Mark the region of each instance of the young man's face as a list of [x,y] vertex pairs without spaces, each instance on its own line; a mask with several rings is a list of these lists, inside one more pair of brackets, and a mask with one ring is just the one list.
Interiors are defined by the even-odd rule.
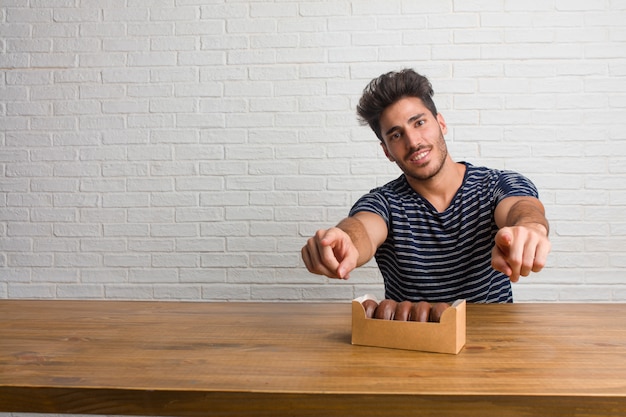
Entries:
[[441,115],[434,116],[424,105],[420,98],[412,97],[405,97],[385,109],[380,118],[381,133],[383,140],[381,144],[385,153],[389,160],[396,163],[410,180],[427,180],[432,178],[441,170],[448,155],[444,137],[447,132],[445,121]]

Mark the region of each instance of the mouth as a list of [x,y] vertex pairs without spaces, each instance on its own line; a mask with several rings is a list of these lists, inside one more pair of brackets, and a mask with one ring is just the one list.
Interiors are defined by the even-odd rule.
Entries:
[[412,153],[409,159],[409,162],[415,164],[421,164],[425,162],[430,152],[429,148],[424,150],[421,150],[417,152]]

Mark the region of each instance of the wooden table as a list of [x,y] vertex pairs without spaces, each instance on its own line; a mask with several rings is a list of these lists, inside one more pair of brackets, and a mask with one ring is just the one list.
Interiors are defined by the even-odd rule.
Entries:
[[467,346],[457,355],[428,353],[351,345],[351,302],[336,304],[294,303],[220,303],[0,300],[0,411],[11,412],[203,416],[340,416],[427,416],[626,415],[626,304],[520,304],[467,306]]

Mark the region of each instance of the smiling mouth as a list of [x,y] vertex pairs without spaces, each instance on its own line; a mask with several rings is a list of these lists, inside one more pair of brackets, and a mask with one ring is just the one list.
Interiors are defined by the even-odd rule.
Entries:
[[415,153],[412,156],[409,160],[409,161],[414,163],[419,162],[427,156],[430,152],[430,150],[422,150],[422,151]]

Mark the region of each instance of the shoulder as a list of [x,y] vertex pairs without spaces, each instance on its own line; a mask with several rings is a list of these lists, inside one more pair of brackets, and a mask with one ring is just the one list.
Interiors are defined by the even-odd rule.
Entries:
[[538,193],[536,187],[530,179],[518,172],[510,170],[503,170],[480,166],[476,166],[466,163],[467,167],[466,180],[466,187],[478,187],[491,190],[500,199],[507,196],[532,196],[537,197]]
[[368,211],[378,214],[386,220],[389,219],[390,212],[394,210],[394,207],[401,205],[399,202],[403,199],[402,195],[406,194],[408,188],[410,188],[403,175],[389,182],[382,186],[374,188],[357,200],[352,207],[350,211],[350,217],[358,212],[363,211]]
[[378,194],[387,195],[400,194],[404,192],[407,188],[411,188],[410,187],[403,173],[397,178],[381,186],[371,189],[369,193],[372,194]]
[[402,175],[397,178],[381,186],[373,188],[367,193],[361,197],[361,200],[375,200],[389,204],[393,204],[394,201],[403,200],[407,196],[413,194],[414,192],[408,183],[404,175]]
[[463,163],[466,165],[466,179],[471,182],[477,182],[492,181],[496,180],[501,177],[504,172],[507,172],[484,166],[476,166],[466,162]]
[[467,167],[466,176],[469,181],[476,182],[493,181],[497,182],[503,180],[514,181],[518,180],[530,182],[530,180],[520,173],[512,170],[503,170],[481,166],[475,166],[469,163],[465,162],[464,163]]

